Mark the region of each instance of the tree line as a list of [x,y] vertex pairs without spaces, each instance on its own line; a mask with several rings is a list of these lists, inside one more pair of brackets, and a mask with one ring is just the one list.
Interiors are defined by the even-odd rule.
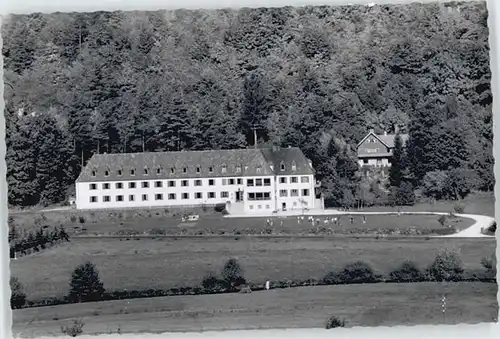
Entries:
[[[400,202],[410,204],[416,188],[437,199],[459,197],[471,190],[493,190],[492,122],[487,15],[486,2],[362,6],[325,6],[185,11],[64,13],[13,15],[4,24],[5,81],[13,87],[6,86],[6,122],[9,204],[16,206],[46,205],[63,201],[86,161],[95,153],[104,153],[242,148],[254,145],[253,128],[257,129],[258,145],[298,146],[313,161],[328,206]],[[392,172],[389,194],[384,180],[359,176],[355,146],[370,129],[393,132],[395,126],[410,136],[407,146],[397,155],[400,173]]]

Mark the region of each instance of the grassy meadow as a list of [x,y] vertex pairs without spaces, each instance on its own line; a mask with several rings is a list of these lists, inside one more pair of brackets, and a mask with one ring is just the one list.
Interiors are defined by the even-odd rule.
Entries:
[[[393,326],[398,325],[447,324],[493,322],[498,314],[497,285],[490,283],[411,283],[407,284],[378,284],[323,286],[274,290],[240,294],[183,296],[125,300],[53,306],[13,311],[13,333],[20,336],[31,337],[46,335],[60,335],[60,325],[71,325],[73,319],[84,319],[84,334],[98,334],[117,333],[118,328],[124,333],[245,329],[284,328],[324,328],[327,318],[331,316],[345,317],[348,326]],[[444,294],[447,298],[447,313],[444,319],[441,309],[441,298]]]
[[306,238],[263,238],[249,237],[201,238],[171,238],[143,239],[109,238],[83,239],[73,238],[71,242],[62,244],[39,253],[11,260],[11,274],[19,278],[29,299],[60,297],[67,293],[72,269],[87,260],[91,260],[97,267],[107,290],[132,290],[163,289],[187,286],[199,286],[207,272],[219,273],[227,259],[236,258],[243,266],[245,278],[250,282],[261,283],[270,280],[322,278],[330,271],[340,269],[345,264],[360,260],[370,264],[377,274],[387,274],[408,258],[423,268],[432,263],[438,251],[445,248],[459,250],[466,272],[484,272],[480,263],[482,258],[491,256],[495,250],[495,238],[462,239],[458,238],[411,238],[406,239]]

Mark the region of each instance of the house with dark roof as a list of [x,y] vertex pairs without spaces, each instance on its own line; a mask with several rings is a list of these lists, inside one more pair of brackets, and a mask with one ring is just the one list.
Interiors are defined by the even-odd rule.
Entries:
[[[389,134],[385,132],[382,134],[376,134],[372,128],[367,135],[358,143],[357,148],[358,163],[360,168],[387,168],[391,166],[395,138],[397,134]],[[399,134],[404,145],[408,139],[408,134]]]
[[323,208],[322,199],[315,193],[318,187],[311,161],[307,159],[299,148],[275,148],[165,152],[117,154],[96,154],[91,157],[76,181],[76,209],[99,209],[205,206],[225,204],[228,211],[235,214],[258,213],[267,213],[278,210]]

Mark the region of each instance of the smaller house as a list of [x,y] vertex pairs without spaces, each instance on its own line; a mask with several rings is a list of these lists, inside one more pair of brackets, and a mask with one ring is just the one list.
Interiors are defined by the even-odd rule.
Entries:
[[[379,167],[384,168],[391,166],[393,152],[396,134],[389,134],[385,132],[382,134],[375,134],[374,130],[370,129],[369,133],[358,143],[357,148],[358,163],[361,168]],[[404,145],[408,139],[408,134],[399,134],[402,140]]]

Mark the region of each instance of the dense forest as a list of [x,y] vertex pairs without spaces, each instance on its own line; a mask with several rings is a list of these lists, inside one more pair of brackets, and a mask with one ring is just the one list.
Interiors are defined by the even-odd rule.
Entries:
[[[493,190],[492,122],[487,15],[486,2],[453,3],[332,7],[328,6],[186,11],[63,13],[10,16],[3,26],[9,198],[10,206],[44,205],[64,201],[83,164],[96,152],[104,153],[253,147],[254,142],[252,128],[256,127],[259,145],[299,146],[313,162],[328,205],[344,205],[384,203],[398,195],[408,204],[413,200],[411,191],[420,191],[433,198],[460,198],[472,190]],[[390,177],[391,190],[359,175],[356,161],[355,146],[370,128],[392,132],[396,126],[411,136],[406,147],[398,151],[398,163]]]

